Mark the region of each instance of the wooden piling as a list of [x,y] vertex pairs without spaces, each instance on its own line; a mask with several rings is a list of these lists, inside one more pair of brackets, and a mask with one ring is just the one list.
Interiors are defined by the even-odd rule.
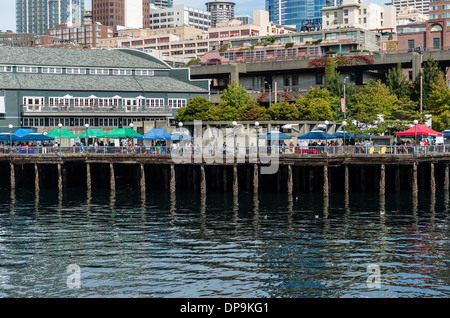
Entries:
[[62,175],[61,164],[58,163],[57,165],[58,175],[58,189],[61,194],[62,192]]
[[256,195],[258,193],[259,189],[259,176],[258,165],[256,164],[254,164],[253,175],[253,191]]
[[145,193],[146,191],[145,173],[145,169],[144,164],[141,163],[140,166],[140,189],[141,193]]
[[13,163],[11,161],[10,166],[10,179],[11,189],[14,190],[15,190],[15,167]]
[[88,163],[86,163],[86,182],[87,190],[90,191],[91,191],[92,186],[91,179],[91,175],[90,164]]
[[395,190],[396,192],[400,192],[400,167],[398,164],[395,169]]
[[435,173],[435,170],[434,163],[431,163],[430,166],[430,190],[433,195],[436,191]]
[[234,165],[233,168],[233,195],[236,196],[238,195],[238,180],[237,165]]
[[383,163],[381,166],[380,173],[379,190],[380,197],[385,195],[385,166]]
[[323,172],[324,176],[323,193],[324,197],[328,197],[329,195],[329,190],[328,173],[328,166],[326,165],[324,165],[324,169]]
[[292,169],[292,165],[288,165],[287,167],[288,171],[287,182],[287,191],[289,195],[292,195],[293,191],[293,180]]
[[418,188],[417,171],[417,163],[415,162],[414,161],[412,169],[413,174],[412,179],[412,193],[413,197],[417,197],[418,195]]
[[344,182],[345,194],[348,195],[349,191],[349,172],[348,165],[345,165],[344,176]]
[[38,166],[35,162],[34,166],[35,174],[35,191],[36,193],[39,192],[40,188],[39,183],[39,171]]
[[205,195],[206,193],[206,177],[204,165],[202,164],[200,167],[200,171],[201,177],[200,175],[201,182],[200,191],[202,195]]
[[445,165],[444,178],[444,190],[448,191],[450,188],[450,183],[449,168],[449,164],[447,164]]
[[115,176],[114,167],[113,163],[110,163],[110,187],[111,191],[115,191],[116,189]]
[[176,189],[176,180],[175,171],[175,167],[172,163],[170,166],[170,191],[171,193],[175,193]]

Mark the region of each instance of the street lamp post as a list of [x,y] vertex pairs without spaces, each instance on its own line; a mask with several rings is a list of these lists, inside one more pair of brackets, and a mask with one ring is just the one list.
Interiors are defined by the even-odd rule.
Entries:
[[256,133],[256,154],[258,157],[259,149],[259,122],[257,121],[253,124],[255,125]]
[[85,140],[86,148],[88,145],[88,131],[89,125],[87,122],[85,125],[86,129],[86,133]]
[[130,126],[131,136],[131,148],[134,152],[134,148],[133,135],[133,129],[134,125],[135,124],[131,123],[128,125]]
[[417,128],[418,120],[414,120],[415,130],[415,145],[414,149],[416,153],[417,141]]
[[60,123],[58,124],[59,130],[59,136],[60,134],[59,142],[60,140],[59,145],[59,153],[61,156],[62,151],[61,149],[62,133],[62,125],[63,127],[62,123]]
[[12,151],[12,131],[13,125],[11,124],[9,124],[10,136],[10,141],[9,145],[10,149],[10,154]]
[[344,142],[344,147],[343,149],[345,154],[346,138],[345,140],[346,135],[345,137],[346,132],[346,128],[347,122],[344,120],[342,123],[342,124],[344,127],[344,139],[343,144]]
[[326,126],[325,130],[326,136],[326,145],[325,143],[326,150],[325,148],[327,155],[328,153],[328,142],[327,144],[328,132],[327,134],[328,129],[329,121],[327,120],[324,122]]

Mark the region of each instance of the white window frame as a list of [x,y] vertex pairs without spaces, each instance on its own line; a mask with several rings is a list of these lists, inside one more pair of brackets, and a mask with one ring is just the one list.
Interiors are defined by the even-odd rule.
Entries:
[[89,74],[94,75],[109,75],[109,69],[90,69],[89,72]]
[[62,74],[62,68],[54,67],[42,67],[41,70],[42,73],[53,74]]
[[128,69],[113,69],[113,75],[128,76],[132,75],[132,71]]
[[22,73],[38,73],[38,67],[22,66],[17,66],[17,72]]
[[80,68],[67,68],[66,70],[66,74],[73,74],[71,75],[78,74],[84,74],[82,75],[86,74],[86,69]]
[[187,101],[186,99],[174,98],[170,98],[169,97],[168,102],[169,107],[174,108],[181,108],[186,107]]
[[154,70],[135,70],[135,75],[138,76],[154,76]]
[[0,72],[12,72],[12,66],[0,66]]

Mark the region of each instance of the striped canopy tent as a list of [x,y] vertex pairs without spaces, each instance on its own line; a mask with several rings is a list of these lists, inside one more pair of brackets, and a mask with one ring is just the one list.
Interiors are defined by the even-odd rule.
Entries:
[[98,128],[88,128],[87,131],[85,131],[77,136],[77,137],[81,139],[85,139],[86,137],[86,132],[87,134],[87,138],[94,138],[92,139],[99,138],[104,138],[106,134],[105,132]]
[[57,139],[61,138],[62,139],[75,139],[79,137],[75,134],[71,132],[66,128],[56,128],[51,131],[51,132],[46,135],[48,136]]

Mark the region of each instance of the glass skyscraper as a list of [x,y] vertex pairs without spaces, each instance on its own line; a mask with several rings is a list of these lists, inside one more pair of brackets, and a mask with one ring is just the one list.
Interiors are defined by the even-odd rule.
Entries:
[[54,28],[59,24],[74,22],[82,24],[83,23],[84,5],[85,0],[16,0],[16,31],[19,33],[28,33],[38,35],[45,35],[46,29]]
[[269,13],[269,17],[271,22],[281,25],[295,26],[297,29],[305,31],[311,31],[321,29],[322,23],[322,14],[319,10],[324,7],[338,5],[343,1],[341,0],[266,0],[265,8]]

